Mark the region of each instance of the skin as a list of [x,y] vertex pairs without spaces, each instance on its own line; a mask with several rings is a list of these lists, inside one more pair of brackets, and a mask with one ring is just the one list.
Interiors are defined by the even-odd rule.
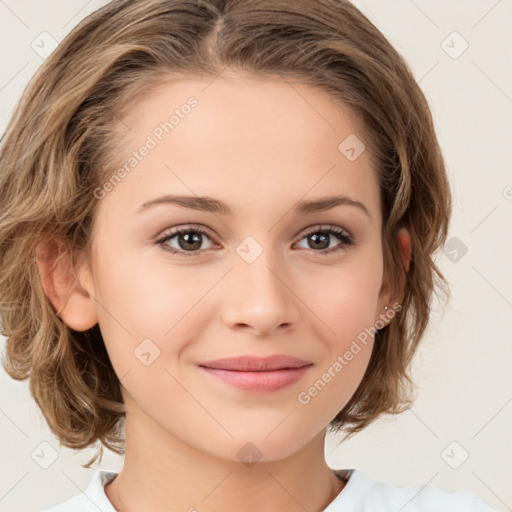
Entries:
[[[324,439],[327,424],[344,407],[359,385],[371,355],[372,339],[306,406],[298,402],[298,394],[308,389],[349,347],[358,334],[381,318],[385,307],[400,299],[391,295],[384,282],[379,187],[367,148],[355,161],[349,161],[337,147],[351,133],[365,141],[347,110],[325,92],[302,84],[226,73],[218,79],[189,77],[163,84],[136,104],[123,121],[128,128],[120,155],[127,160],[153,130],[192,95],[199,104],[119,183],[99,201],[91,261],[80,262],[74,280],[61,262],[52,273],[40,263],[45,290],[65,323],[77,331],[99,324],[112,364],[120,379],[126,408],[126,454],[123,470],[105,490],[116,510],[222,511],[245,510],[287,511],[322,510],[343,490],[344,482],[335,476],[324,460]],[[242,355],[264,356],[278,353],[295,356],[314,363],[303,379],[287,388],[265,394],[242,391],[212,379],[197,366],[200,361]],[[212,197],[227,203],[233,215],[215,214],[163,203],[136,214],[141,204],[165,193]],[[171,254],[155,242],[175,227],[190,227],[192,223],[206,229],[193,256]],[[368,211],[345,204],[324,212],[297,214],[292,211],[298,200],[309,200],[340,194],[363,204]],[[346,247],[335,235],[327,235],[326,245],[317,249],[305,230],[321,234],[320,225],[342,228],[353,236],[354,244]],[[160,355],[147,367],[134,356],[134,350],[147,337],[160,349]],[[263,252],[250,264],[235,251],[247,237],[253,237]],[[236,454],[248,441],[258,448],[260,459],[251,466],[242,463]],[[404,229],[398,239],[406,265],[410,258],[410,240]],[[190,246],[176,236],[165,244],[190,254]],[[324,256],[319,252],[327,246],[340,249]]]

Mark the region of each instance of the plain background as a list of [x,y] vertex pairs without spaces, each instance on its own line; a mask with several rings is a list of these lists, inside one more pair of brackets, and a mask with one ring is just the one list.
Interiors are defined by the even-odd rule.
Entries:
[[[359,468],[372,478],[399,485],[426,483],[449,490],[466,490],[478,495],[499,511],[512,510],[512,435],[512,344],[512,246],[510,232],[512,217],[512,34],[509,27],[512,19],[512,3],[508,0],[395,0],[355,0],[354,4],[362,10],[408,61],[431,106],[454,192],[454,215],[448,244],[437,260],[452,286],[452,298],[446,307],[438,309],[413,365],[418,396],[412,408],[398,417],[383,418],[352,439],[340,445],[335,437],[330,435],[325,449],[327,461],[332,468]],[[28,391],[28,383],[13,381],[0,369],[0,511],[37,511],[84,490],[94,472],[80,466],[94,450],[79,452],[60,447]],[[36,47],[41,38],[60,40],[83,18],[106,2],[98,0],[0,0],[0,55],[1,129],[2,134],[21,92],[44,58]],[[123,466],[121,457],[107,453],[100,467],[117,471]]]

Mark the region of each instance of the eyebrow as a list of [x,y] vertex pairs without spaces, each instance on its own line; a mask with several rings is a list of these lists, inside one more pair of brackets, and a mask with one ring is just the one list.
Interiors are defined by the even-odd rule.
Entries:
[[[191,196],[164,195],[143,203],[138,209],[136,213],[138,214],[146,210],[155,205],[166,204],[174,204],[191,209],[219,214],[229,215],[233,215],[231,209],[223,202],[209,197]],[[371,216],[367,207],[362,203],[344,196],[329,196],[311,200],[305,200],[298,202],[294,209],[295,213],[300,214],[308,214],[322,212],[329,210],[337,206],[342,205],[352,206],[362,210],[371,221]]]

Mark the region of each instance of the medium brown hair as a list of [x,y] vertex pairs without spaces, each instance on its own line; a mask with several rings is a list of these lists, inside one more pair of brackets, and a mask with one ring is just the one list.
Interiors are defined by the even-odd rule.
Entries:
[[[35,248],[40,240],[52,239],[75,260],[90,253],[97,202],[92,192],[104,183],[116,167],[116,149],[120,141],[114,135],[127,107],[167,78],[177,76],[216,76],[226,70],[291,79],[320,88],[344,104],[361,125],[381,189],[383,221],[382,234],[385,277],[395,291],[405,282],[401,311],[376,335],[370,362],[355,394],[328,426],[351,436],[384,413],[395,414],[411,404],[412,381],[408,375],[410,362],[428,323],[434,289],[447,292],[446,282],[434,261],[434,255],[446,238],[451,209],[449,186],[428,103],[407,64],[379,30],[351,2],[341,0],[114,0],[84,19],[41,66],[25,90],[2,139],[0,151],[0,315],[7,348],[3,366],[12,378],[22,380],[30,377],[30,391],[52,430],[63,445],[79,450],[99,441],[99,452],[87,465],[103,454],[103,445],[118,453],[124,453],[124,407],[119,383],[108,357],[98,325],[82,333],[72,330],[62,322],[45,293],[37,269]],[[397,242],[398,228],[406,226],[411,236],[412,256],[408,273],[403,264]]]

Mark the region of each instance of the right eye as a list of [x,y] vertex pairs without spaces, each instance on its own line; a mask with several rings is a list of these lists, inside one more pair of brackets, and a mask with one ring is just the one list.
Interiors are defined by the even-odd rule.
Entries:
[[[205,237],[211,240],[211,238],[205,230],[199,227],[187,227],[178,229],[174,228],[156,241],[157,244],[161,246],[163,250],[176,254],[187,256],[195,256],[207,249],[201,249],[201,246]],[[176,245],[173,247],[168,244],[169,241],[174,241]]]

